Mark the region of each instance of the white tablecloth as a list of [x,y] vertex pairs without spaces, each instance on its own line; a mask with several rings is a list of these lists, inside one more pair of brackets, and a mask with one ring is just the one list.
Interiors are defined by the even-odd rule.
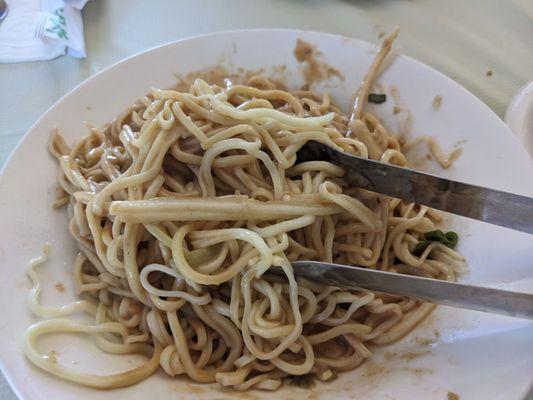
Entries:
[[[388,32],[399,24],[402,29],[399,41],[402,52],[434,67],[454,79],[476,95],[502,117],[508,103],[518,88],[533,78],[533,2],[529,0],[427,0],[423,1],[387,0],[198,0],[180,1],[150,0],[91,0],[83,11],[85,25],[88,59],[80,60],[64,57],[52,61],[20,64],[0,64],[0,169],[26,131],[44,111],[65,93],[87,78],[110,65],[128,56],[163,43],[190,36],[222,30],[265,27],[295,28],[331,32],[375,42],[381,32]],[[16,398],[0,374],[0,400],[11,400]]]

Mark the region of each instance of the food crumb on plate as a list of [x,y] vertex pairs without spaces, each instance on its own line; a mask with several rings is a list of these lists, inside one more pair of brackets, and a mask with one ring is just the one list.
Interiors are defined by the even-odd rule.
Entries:
[[440,95],[436,95],[433,100],[432,103],[432,107],[435,109],[439,109],[442,103],[442,97]]
[[65,290],[64,284],[60,282],[57,282],[54,286],[57,291],[61,293],[63,293]]
[[456,393],[449,391],[448,390],[447,396],[447,400],[460,400],[459,394],[458,396]]
[[312,84],[321,82],[335,77],[342,81],[346,78],[336,69],[327,64],[325,61],[321,60],[322,54],[312,44],[298,38],[293,53],[297,61],[303,65],[303,70],[302,70],[306,86],[310,88]]
[[57,351],[52,349],[45,357],[46,358],[51,362],[54,364],[56,364],[58,363],[57,358],[58,354]]

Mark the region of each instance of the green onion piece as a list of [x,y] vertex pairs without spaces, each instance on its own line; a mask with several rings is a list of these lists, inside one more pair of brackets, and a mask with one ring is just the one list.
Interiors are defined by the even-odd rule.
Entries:
[[413,255],[420,256],[432,242],[437,242],[442,244],[454,250],[458,242],[459,238],[456,232],[450,231],[445,233],[440,230],[435,230],[426,232],[423,236],[424,240],[419,241],[413,251]]
[[423,236],[426,240],[431,241],[440,242],[438,243],[443,243],[447,242],[447,239],[444,233],[440,230],[433,230],[435,231],[430,231],[426,232]]
[[457,233],[450,231],[445,233],[440,230],[433,231],[429,231],[424,234],[424,238],[429,241],[434,241],[439,242],[452,249],[457,245],[459,239]]
[[378,104],[384,103],[387,99],[386,94],[379,94],[372,93],[368,94],[368,102]]
[[453,249],[458,244],[459,238],[458,234],[456,232],[450,231],[445,234],[448,241],[448,244],[445,244],[449,247]]
[[413,252],[414,255],[419,256],[425,251],[428,246],[429,246],[430,242],[425,240],[423,240],[418,242]]

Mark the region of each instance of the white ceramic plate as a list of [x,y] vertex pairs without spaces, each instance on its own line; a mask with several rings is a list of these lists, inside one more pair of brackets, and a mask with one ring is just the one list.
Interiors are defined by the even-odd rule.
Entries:
[[[299,67],[292,54],[297,38],[301,38],[317,46],[326,62],[337,68],[346,77],[344,81],[334,79],[322,84],[344,108],[372,59],[375,46],[356,40],[327,34],[286,30],[253,30],[215,34],[179,41],[146,52],[121,62],[88,80],[55,104],[29,131],[7,164],[0,178],[0,256],[2,272],[0,282],[0,354],[2,370],[21,399],[214,398],[230,398],[234,393],[215,386],[197,385],[185,378],[170,378],[160,373],[133,387],[106,392],[89,389],[62,381],[32,366],[22,355],[21,338],[26,327],[35,321],[27,309],[26,298],[29,286],[24,271],[29,259],[38,255],[47,240],[54,246],[51,261],[39,270],[45,286],[42,301],[48,304],[63,304],[73,299],[71,267],[75,252],[74,244],[68,235],[65,211],[52,211],[57,166],[45,149],[49,131],[58,126],[70,141],[85,134],[84,120],[99,125],[110,120],[152,86],[167,87],[174,83],[176,73],[183,74],[221,62],[231,68],[258,69],[282,64],[287,66],[287,78],[295,87],[302,83]],[[456,392],[463,399],[523,399],[533,383],[533,324],[526,321],[438,306],[438,310],[402,341],[392,346],[375,349],[376,355],[357,370],[343,374],[331,384],[316,387],[311,398],[420,399],[445,399],[448,391]],[[498,117],[464,88],[432,69],[410,58],[401,56],[378,79],[387,92],[395,85],[401,98],[401,107],[409,109],[414,116],[413,135],[428,134],[437,137],[446,151],[463,139],[464,153],[451,169],[444,171],[427,162],[425,168],[465,181],[533,196],[533,165],[526,152]],[[533,290],[533,237],[528,235],[455,217],[451,224],[461,235],[460,250],[467,258],[472,271],[463,280],[483,284]],[[83,337],[56,335],[43,340],[42,351],[56,350],[59,361],[87,371],[102,373],[127,369],[140,362],[136,357],[103,355]],[[391,96],[385,104],[373,107],[374,111],[393,132],[406,118],[405,111],[394,116]],[[309,391],[284,387],[280,398],[308,397]],[[441,109],[434,110],[431,104],[436,94],[443,97]],[[267,398],[268,393],[254,392],[242,398]],[[65,292],[58,292],[53,286],[59,282],[65,285]]]

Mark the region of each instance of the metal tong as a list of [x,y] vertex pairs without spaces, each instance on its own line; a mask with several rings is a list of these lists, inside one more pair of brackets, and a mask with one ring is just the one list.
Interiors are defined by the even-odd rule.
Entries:
[[[404,200],[408,202],[414,202],[451,213],[524,232],[533,234],[533,199],[528,197],[455,181],[429,174],[348,154],[323,144],[311,141],[306,143],[298,152],[298,162],[311,161],[327,161],[345,168],[344,180],[354,186]],[[524,318],[533,319],[533,294],[515,292],[488,287],[484,287],[369,269],[359,267],[312,261],[298,261],[292,263],[296,275],[341,287],[355,289],[362,287],[383,292],[420,298],[436,303]]]

